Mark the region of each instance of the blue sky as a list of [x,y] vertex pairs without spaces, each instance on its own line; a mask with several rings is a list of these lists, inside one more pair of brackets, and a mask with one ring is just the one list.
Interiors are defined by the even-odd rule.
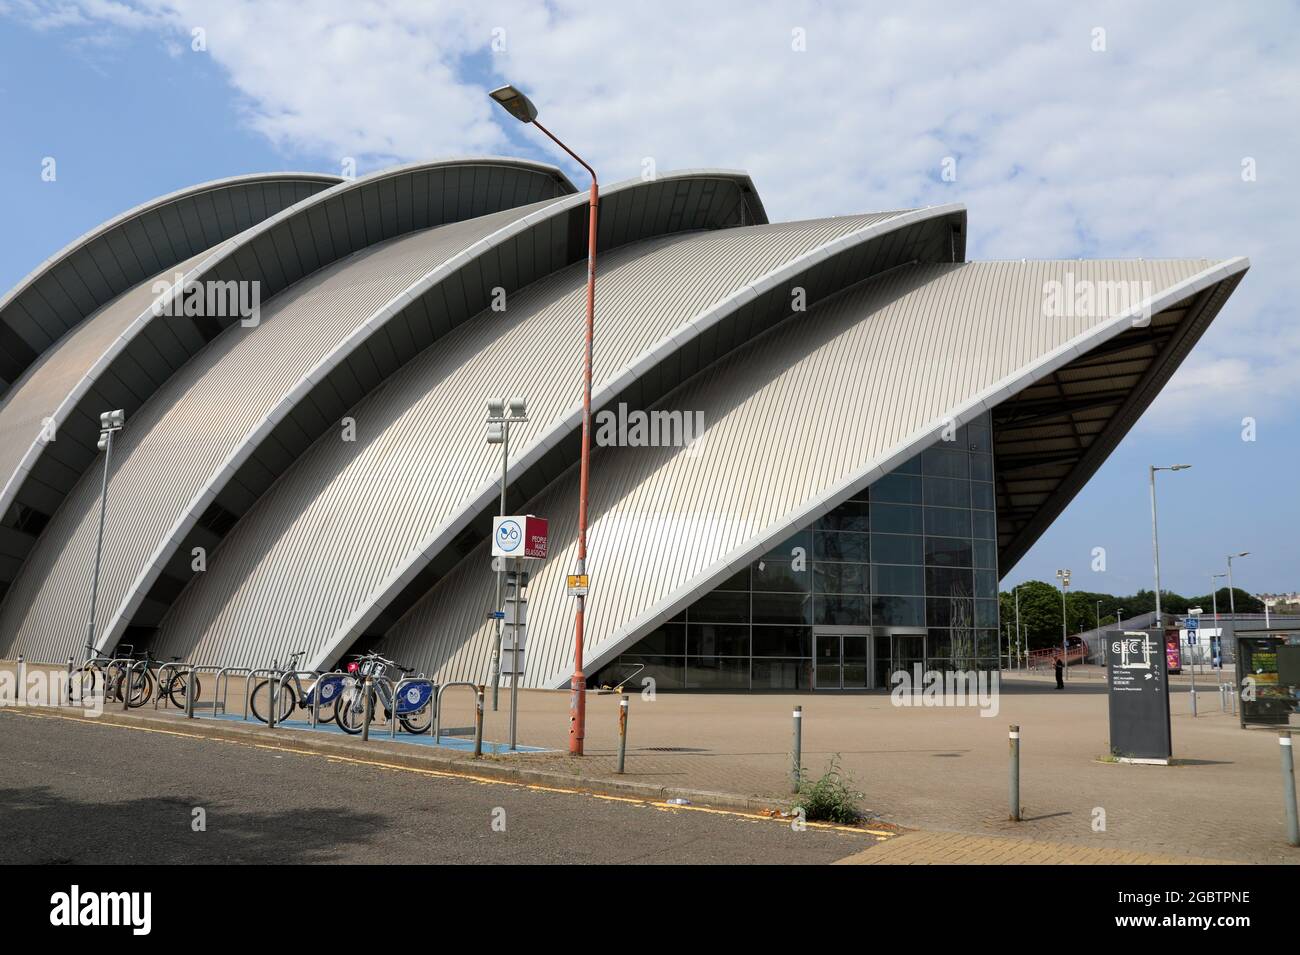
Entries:
[[[639,174],[648,158],[661,170],[699,165],[749,169],[773,218],[801,218],[960,200],[970,209],[970,258],[1250,256],[1253,270],[1165,393],[1061,518],[1004,581],[1004,586],[1070,566],[1080,588],[1126,593],[1152,584],[1147,464],[1193,463],[1192,471],[1160,475],[1163,583],[1185,594],[1204,592],[1229,551],[1253,552],[1235,565],[1237,584],[1253,591],[1300,589],[1300,419],[1294,394],[1300,374],[1300,335],[1295,318],[1300,197],[1291,167],[1300,147],[1300,17],[1294,4],[1099,4],[1080,11],[1011,4],[976,10],[965,4],[718,4],[442,3],[167,0],[0,1],[0,208],[0,287],[8,288],[74,237],[141,201],[194,183],[250,171],[294,169],[336,172],[349,155],[363,172],[394,162],[458,154],[504,153],[560,161],[521,126],[501,123],[482,91],[509,76],[529,85],[553,126],[595,159],[607,182]],[[1093,547],[1106,547],[1107,572],[1090,572]],[[46,156],[58,162],[55,183],[39,177]],[[939,175],[946,157],[956,159],[956,182]],[[1245,417],[1256,420],[1257,440],[1241,440]],[[197,29],[207,49],[191,49]],[[1242,178],[1246,158],[1258,174]]]

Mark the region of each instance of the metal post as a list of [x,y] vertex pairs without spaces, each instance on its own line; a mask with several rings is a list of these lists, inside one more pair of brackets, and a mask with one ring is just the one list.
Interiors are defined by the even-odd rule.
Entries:
[[1163,644],[1163,628],[1161,610],[1160,573],[1157,523],[1156,489],[1155,480],[1156,466],[1149,466],[1149,477],[1152,523],[1155,584],[1155,628],[1161,631],[1161,641]]
[[[502,618],[497,618],[497,622],[492,663],[492,678],[493,684],[492,707],[494,712],[498,711],[500,680],[500,656],[504,622]],[[507,482],[509,435],[509,421],[501,421],[502,433],[502,456],[500,501],[499,508],[500,516],[506,516],[507,498]],[[497,573],[497,594],[496,607],[503,610],[503,585],[505,573],[504,566]]]
[[793,712],[793,743],[792,766],[792,793],[798,793],[801,781],[801,756],[802,706],[796,705]]
[[1009,799],[1010,821],[1021,821],[1020,790],[1019,772],[1020,768],[1020,727],[1016,724],[1009,724]]
[[105,455],[100,498],[100,510],[96,551],[92,580],[92,590],[88,626],[88,645],[93,649],[96,645],[96,626],[97,596],[105,523],[108,479],[114,432],[110,430],[106,434]]
[[267,724],[269,729],[274,729],[276,724],[276,716],[277,716],[275,704],[276,698],[275,688],[278,681],[275,677],[268,678],[268,715]]
[[134,669],[134,662],[131,660],[125,660],[126,664],[122,679],[122,700],[123,704],[122,708],[125,713],[128,709],[132,693],[132,681]]
[[520,618],[523,613],[523,594],[522,559],[515,557],[515,607],[512,624],[512,675],[510,709],[510,751],[517,751],[517,693],[520,680],[519,663],[519,630]]
[[23,654],[18,654],[16,663],[15,706],[25,705],[26,696],[25,691],[25,666]]
[[[187,719],[194,719],[194,701],[196,690],[196,669],[192,666],[187,676],[187,684],[185,706],[185,715]],[[215,703],[214,705],[214,717],[215,715]]]
[[629,707],[629,698],[625,693],[621,698],[619,706],[619,738],[616,774],[623,774],[625,769],[625,763]]
[[362,742],[368,742],[370,733],[370,728],[373,715],[373,699],[371,694],[372,684],[370,675],[366,674],[363,681],[363,723]]
[[1300,847],[1300,823],[1297,816],[1297,800],[1292,749],[1292,738],[1290,730],[1279,730],[1279,738],[1285,807],[1287,819],[1288,844],[1294,847]]
[[475,742],[474,755],[476,759],[482,757],[484,716],[485,688],[480,685],[476,692]]
[[68,705],[72,706],[72,690],[73,668],[74,661],[72,656],[69,656],[67,662],[67,689],[66,694]]
[[1013,589],[1013,593],[1015,604],[1015,608],[1017,643],[1017,659],[1018,669],[1024,669],[1021,665],[1021,657],[1024,653],[1027,661],[1027,656],[1023,642],[1019,606],[1018,585]]

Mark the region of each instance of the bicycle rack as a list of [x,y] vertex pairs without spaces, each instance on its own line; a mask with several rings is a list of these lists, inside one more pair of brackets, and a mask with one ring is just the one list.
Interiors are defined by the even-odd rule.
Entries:
[[160,701],[168,696],[164,691],[164,687],[168,686],[169,681],[163,677],[167,671],[174,671],[178,675],[190,665],[176,661],[172,661],[160,666],[157,672],[156,678],[158,683],[158,692],[154,698],[154,709],[157,710]]
[[[224,670],[237,668],[224,668],[218,665],[186,665],[186,705],[185,710],[186,718],[194,718],[194,711],[198,705],[197,700],[198,694],[196,685],[198,673],[216,673],[219,677]],[[214,689],[214,695],[212,705],[212,714],[213,718],[217,716],[219,680],[217,685]],[[223,714],[226,710],[226,702],[223,696],[220,703]]]
[[442,685],[438,688],[432,728],[432,732],[435,738],[435,745],[440,745],[441,731],[441,701],[442,695],[448,688],[456,686],[464,686],[470,688],[475,696],[475,701],[477,706],[478,684],[468,681],[454,681]]
[[322,681],[338,677],[340,686],[338,697],[334,702],[337,708],[338,699],[343,697],[343,691],[351,684],[356,684],[356,679],[352,675],[340,670],[320,672],[311,693],[312,701],[312,710],[311,723],[313,728],[319,726],[319,711],[321,703],[321,689]]
[[[251,668],[227,666],[228,667],[204,667],[203,669],[216,669],[216,677],[213,702],[213,718],[217,713],[218,701],[220,701],[221,712],[226,715],[228,708],[229,676],[233,674],[242,674],[247,677],[252,672]],[[249,716],[247,695],[245,701],[242,718],[245,722]]]
[[116,664],[124,664],[124,669],[122,675],[122,711],[128,710],[130,697],[129,686],[130,676],[137,666],[147,667],[147,660],[137,660],[133,657],[118,657],[111,659],[105,668],[105,689],[107,698],[108,684],[109,680],[108,675]]
[[251,708],[251,700],[256,679],[263,676],[267,678],[269,687],[268,694],[271,698],[268,703],[268,727],[274,729],[275,712],[274,707],[275,702],[273,688],[277,683],[282,671],[276,668],[269,668],[251,669],[246,676],[245,697],[245,720]]
[[[317,670],[285,670],[278,681],[280,695],[288,690],[288,680],[296,678],[300,685],[303,677],[313,680],[312,688],[313,698],[310,722],[311,727],[315,729],[318,719],[319,701],[316,697],[315,690],[317,685],[324,674]],[[295,706],[297,706],[297,697],[295,696]],[[274,728],[273,723],[268,725]]]
[[[416,677],[408,677],[400,679],[393,689],[393,705],[389,721],[390,727],[390,739],[395,739],[400,707],[401,692],[404,686],[426,684],[430,686],[430,695],[425,704],[432,708],[430,727],[427,732],[431,732],[436,721],[437,711],[437,698],[439,690],[439,685],[422,674]],[[419,713],[418,709],[412,712]]]

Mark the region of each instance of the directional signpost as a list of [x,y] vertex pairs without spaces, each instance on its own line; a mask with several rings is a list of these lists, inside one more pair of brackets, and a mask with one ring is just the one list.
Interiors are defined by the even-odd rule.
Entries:
[[509,640],[503,640],[502,649],[510,652],[509,673],[511,677],[510,735],[510,751],[517,750],[517,691],[524,672],[527,625],[527,599],[525,595],[529,574],[523,570],[523,559],[544,559],[548,552],[548,522],[533,515],[494,516],[492,544],[492,557],[512,561],[514,569],[506,574],[507,595],[502,620],[503,624],[509,627]]
[[1167,677],[1167,661],[1160,630],[1155,630],[1155,636],[1146,631],[1111,631],[1106,634],[1109,652],[1109,716],[1111,751],[1120,761],[1167,764],[1172,754]]

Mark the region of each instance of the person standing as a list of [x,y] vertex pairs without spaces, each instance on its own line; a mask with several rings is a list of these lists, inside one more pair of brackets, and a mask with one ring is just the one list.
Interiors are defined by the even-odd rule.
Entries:
[[1056,689],[1060,690],[1064,690],[1064,673],[1065,665],[1062,657],[1058,653],[1055,662]]

